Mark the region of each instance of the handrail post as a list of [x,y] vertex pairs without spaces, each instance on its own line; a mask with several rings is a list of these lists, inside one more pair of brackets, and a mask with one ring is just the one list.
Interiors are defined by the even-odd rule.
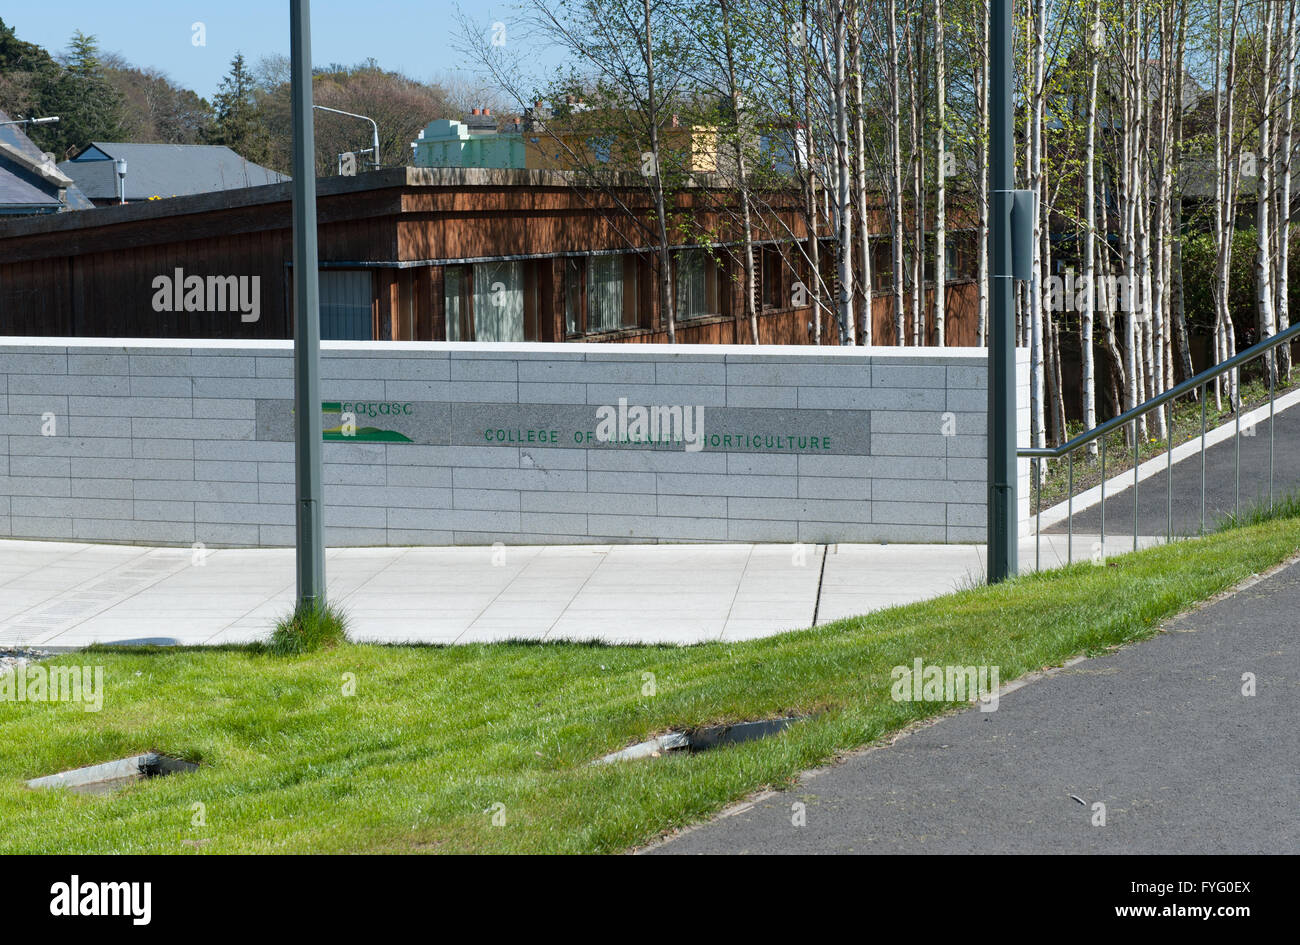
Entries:
[[1070,452],[1068,463],[1068,485],[1067,518],[1068,522],[1067,531],[1067,564],[1072,564],[1073,560],[1072,552],[1073,548],[1073,505],[1074,473],[1074,452]]
[[1133,517],[1133,531],[1132,542],[1134,551],[1138,550],[1139,512],[1139,496],[1140,434],[1138,421],[1136,416],[1133,421],[1133,430],[1132,434],[1133,444],[1133,470],[1134,476]]
[[1208,382],[1201,384],[1201,441],[1200,454],[1201,476],[1201,496],[1200,533],[1204,535],[1206,522],[1206,447],[1207,411],[1206,402],[1208,395]]
[[1274,437],[1275,403],[1275,389],[1276,369],[1269,371],[1269,432],[1270,436],[1269,441],[1270,446],[1269,455],[1270,460],[1269,467],[1269,507],[1271,511],[1274,506],[1274,478],[1275,474]]
[[1100,452],[1101,471],[1100,500],[1100,534],[1101,556],[1104,561],[1106,556],[1105,543],[1105,510],[1106,488],[1106,437],[1101,437]]
[[1240,488],[1241,418],[1241,394],[1240,390],[1241,378],[1240,364],[1235,367],[1235,378],[1233,398],[1234,407],[1235,429],[1234,495],[1234,520],[1239,521],[1240,513]]
[[1173,489],[1172,454],[1172,441],[1174,420],[1173,405],[1172,401],[1168,404],[1166,425],[1167,443],[1167,542],[1172,542],[1172,501]]

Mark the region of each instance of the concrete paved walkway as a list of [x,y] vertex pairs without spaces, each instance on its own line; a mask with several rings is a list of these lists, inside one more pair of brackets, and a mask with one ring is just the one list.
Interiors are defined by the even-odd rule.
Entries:
[[[1293,854],[1300,849],[1300,818],[1296,790],[1296,759],[1300,751],[1300,647],[1296,647],[1296,614],[1300,609],[1300,564],[1294,564],[1233,595],[1166,624],[1166,635],[1083,662],[1001,696],[996,712],[964,711],[906,735],[889,747],[858,753],[837,766],[810,773],[789,791],[768,795],[652,849],[656,853],[858,853]],[[792,825],[792,805],[805,804],[806,826]],[[1254,675],[1254,695],[1242,692],[1246,672]],[[1094,823],[1099,803],[1105,805],[1105,824]]]
[[[394,643],[474,643],[515,639],[687,644],[713,640],[742,640],[788,631],[945,594],[983,581],[983,545],[685,545],[651,545],[333,549],[327,555],[328,594],[349,613],[354,639]],[[0,647],[74,648],[93,643],[221,644],[265,640],[275,620],[290,610],[295,596],[293,550],[212,550],[197,556],[190,549],[0,540]],[[1058,567],[1066,557],[1065,536],[1043,536],[1043,567]],[[1086,560],[1093,554],[1096,536],[1074,535],[1075,560]],[[1031,538],[1020,543],[1022,571],[1034,568]],[[1129,551],[1131,538],[1108,539],[1108,554]]]

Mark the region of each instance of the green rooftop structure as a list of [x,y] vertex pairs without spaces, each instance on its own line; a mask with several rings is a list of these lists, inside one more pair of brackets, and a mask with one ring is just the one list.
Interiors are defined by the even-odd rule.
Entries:
[[431,121],[414,144],[414,165],[418,167],[452,167],[506,169],[522,169],[526,167],[525,149],[523,137],[519,131],[499,132],[486,110],[474,109],[474,114],[465,122],[447,119]]

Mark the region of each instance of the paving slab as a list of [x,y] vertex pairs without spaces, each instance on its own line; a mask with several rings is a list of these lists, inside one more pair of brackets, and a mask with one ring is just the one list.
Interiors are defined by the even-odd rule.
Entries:
[[[331,598],[349,614],[354,640],[389,643],[469,644],[510,639],[680,645],[722,640],[741,641],[796,630],[960,590],[983,581],[983,545],[621,544],[617,545],[346,548],[327,551],[327,580]],[[65,542],[0,541],[0,646],[81,647],[92,643],[225,644],[266,640],[276,619],[289,611],[295,598],[293,549],[218,549],[205,551]],[[1034,538],[1020,542],[1021,570],[1058,566],[1067,560],[1067,536],[1044,534],[1036,551]],[[1075,560],[1088,560],[1098,552],[1096,536],[1074,535]],[[1129,550],[1132,539],[1107,536],[1107,554]]]

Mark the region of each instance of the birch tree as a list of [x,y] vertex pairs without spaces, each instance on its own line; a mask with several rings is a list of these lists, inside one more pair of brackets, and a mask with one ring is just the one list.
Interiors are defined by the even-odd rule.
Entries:
[[[1096,137],[1098,84],[1100,68],[1100,54],[1104,40],[1099,0],[1088,0],[1085,16],[1087,86],[1085,111],[1084,194],[1084,225],[1082,261],[1085,289],[1080,321],[1081,383],[1082,414],[1085,430],[1096,426],[1096,390],[1093,345],[1095,308],[1097,299],[1096,258],[1097,201],[1096,194]],[[1090,455],[1098,452],[1095,439],[1088,447]]]
[[935,92],[936,110],[935,153],[936,157],[935,176],[936,195],[934,256],[935,260],[934,295],[935,344],[942,348],[946,342],[946,207],[946,183],[948,160],[945,132],[946,116],[946,98],[944,8],[943,0],[934,0],[935,22]]

